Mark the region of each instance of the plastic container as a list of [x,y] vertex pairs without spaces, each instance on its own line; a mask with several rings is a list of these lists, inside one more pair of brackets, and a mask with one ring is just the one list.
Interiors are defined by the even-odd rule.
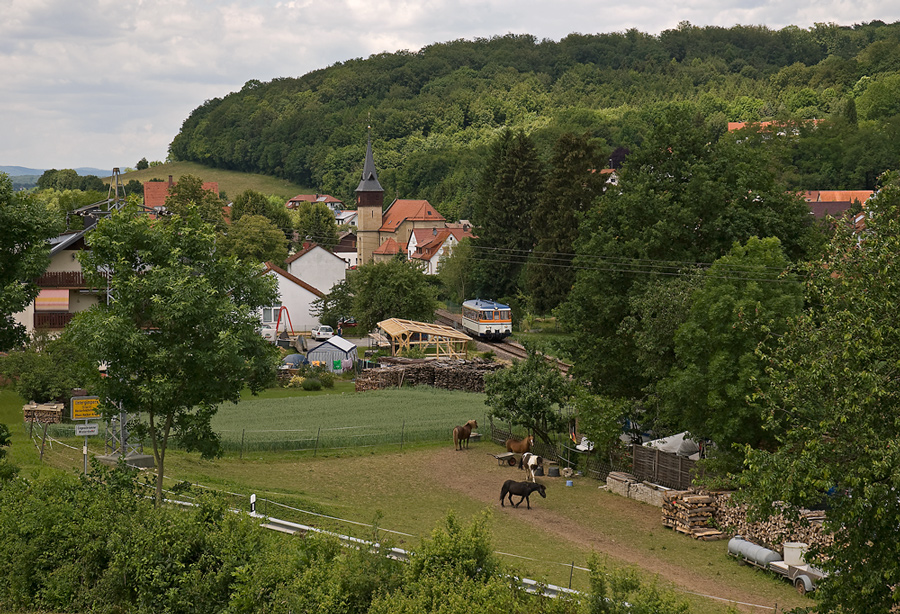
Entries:
[[573,481],[571,480],[567,480],[566,482],[566,486],[570,487],[573,486]]
[[547,473],[549,477],[559,477],[560,475],[560,471],[558,466],[551,466],[549,467],[548,468],[548,473]]
[[807,543],[799,542],[787,542],[783,544],[784,556],[784,562],[788,565],[800,566],[805,564],[805,553],[808,547]]
[[544,467],[539,466],[535,467],[534,472],[533,471],[534,476],[542,476],[544,475],[543,468]]

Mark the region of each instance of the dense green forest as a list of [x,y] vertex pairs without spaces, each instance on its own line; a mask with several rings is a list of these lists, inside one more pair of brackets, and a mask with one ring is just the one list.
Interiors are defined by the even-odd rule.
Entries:
[[415,52],[401,51],[346,61],[299,77],[247,82],[241,91],[207,101],[192,112],[169,148],[173,158],[223,168],[280,176],[352,202],[364,151],[367,126],[371,126],[380,177],[389,197],[426,198],[448,217],[468,217],[473,206],[478,173],[491,143],[502,126],[526,131],[545,152],[563,132],[589,133],[607,155],[619,147],[633,149],[642,143],[660,105],[689,102],[711,124],[724,131],[728,121],[819,119],[818,129],[804,129],[786,153],[786,181],[798,189],[872,189],[879,173],[896,164],[900,149],[900,25],[876,21],[847,27],[830,24],[772,30],[762,26],[698,27],[685,22],[656,36],[635,31],[591,35],[572,34],[557,42],[522,34],[433,44]]

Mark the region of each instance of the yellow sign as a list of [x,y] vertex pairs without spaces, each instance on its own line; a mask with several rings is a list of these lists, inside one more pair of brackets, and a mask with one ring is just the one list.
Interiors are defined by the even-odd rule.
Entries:
[[95,410],[99,404],[99,397],[73,397],[71,400],[72,420],[82,420],[97,419],[101,417]]

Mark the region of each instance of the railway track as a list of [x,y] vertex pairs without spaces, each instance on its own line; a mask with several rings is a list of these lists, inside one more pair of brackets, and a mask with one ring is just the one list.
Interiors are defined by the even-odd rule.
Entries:
[[[517,342],[506,339],[502,341],[494,342],[475,340],[479,351],[492,351],[501,358],[508,359],[523,360],[527,358],[528,353],[526,348]],[[461,324],[461,315],[438,309],[435,313],[435,323],[451,326],[459,330],[463,330]],[[571,365],[550,356],[545,356],[546,360],[558,368],[563,375],[567,375]]]

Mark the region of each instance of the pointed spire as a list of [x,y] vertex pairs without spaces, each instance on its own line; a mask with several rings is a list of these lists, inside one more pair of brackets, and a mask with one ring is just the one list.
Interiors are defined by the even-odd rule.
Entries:
[[361,181],[356,189],[356,192],[383,192],[383,189],[378,180],[372,151],[371,136],[371,127],[367,127],[369,131],[365,161]]

